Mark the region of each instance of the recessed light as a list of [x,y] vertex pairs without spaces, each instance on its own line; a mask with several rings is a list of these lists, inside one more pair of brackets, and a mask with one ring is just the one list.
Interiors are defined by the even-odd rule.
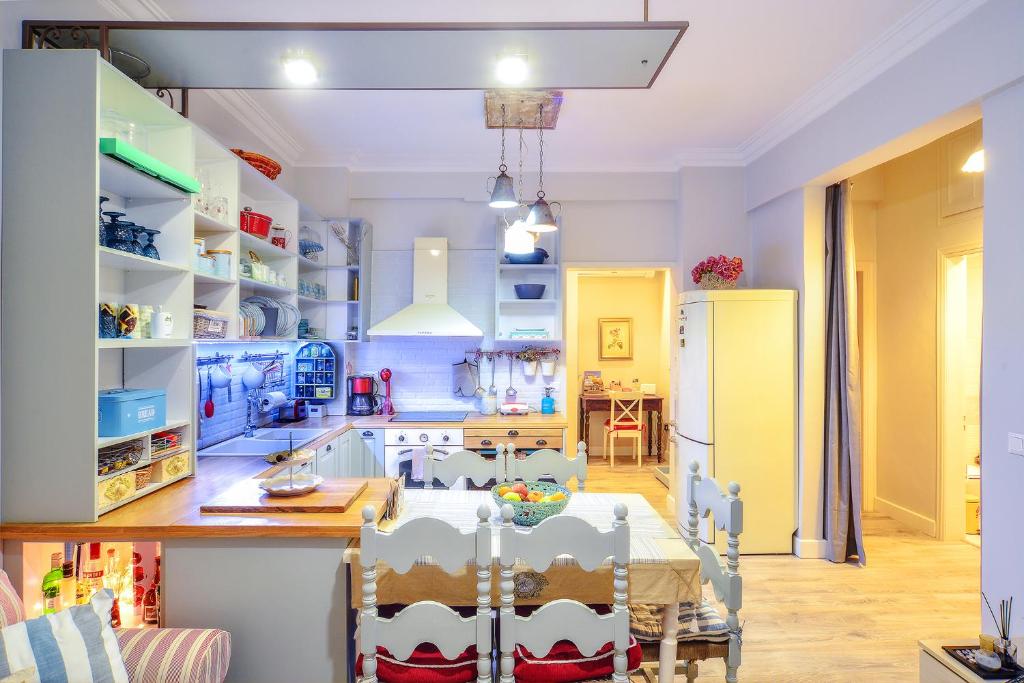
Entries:
[[525,56],[521,55],[509,55],[499,59],[496,66],[495,73],[497,79],[502,83],[508,85],[518,85],[524,82],[529,74],[529,67]]
[[985,158],[984,149],[978,149],[970,155],[962,167],[962,171],[966,173],[980,173],[985,171]]
[[318,73],[316,68],[311,59],[304,53],[300,51],[298,52],[289,52],[282,59],[282,65],[286,78],[293,84],[299,86],[308,86],[314,84],[318,79]]

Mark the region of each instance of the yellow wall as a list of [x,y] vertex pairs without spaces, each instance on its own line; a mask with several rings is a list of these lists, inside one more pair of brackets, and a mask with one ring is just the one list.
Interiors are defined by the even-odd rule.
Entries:
[[[611,380],[620,380],[626,387],[637,377],[641,383],[656,383],[658,394],[668,397],[670,379],[668,341],[670,334],[671,316],[666,315],[666,293],[672,288],[666,287],[666,273],[658,270],[653,277],[582,277],[578,279],[577,302],[577,375],[575,388],[578,392],[583,370],[600,370],[606,384]],[[633,318],[633,360],[599,360],[598,337],[598,318]],[[590,442],[592,453],[601,454],[602,433],[600,426],[607,415],[595,413],[592,417]]]
[[[877,408],[877,508],[927,531],[933,529],[937,513],[938,454],[937,393],[938,266],[940,250],[981,242],[981,210],[940,219],[939,200],[943,138],[868,172],[881,174],[881,194],[874,197],[876,176],[854,177],[853,216],[858,261],[874,261],[876,270]],[[858,178],[867,192],[861,195],[870,201],[857,201]]]

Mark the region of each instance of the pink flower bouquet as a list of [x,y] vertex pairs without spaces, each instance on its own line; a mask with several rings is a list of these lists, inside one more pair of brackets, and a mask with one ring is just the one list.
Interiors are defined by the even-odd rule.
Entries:
[[694,283],[705,289],[734,288],[739,277],[743,270],[743,263],[740,257],[729,258],[724,255],[710,256],[696,265],[691,272],[691,276]]

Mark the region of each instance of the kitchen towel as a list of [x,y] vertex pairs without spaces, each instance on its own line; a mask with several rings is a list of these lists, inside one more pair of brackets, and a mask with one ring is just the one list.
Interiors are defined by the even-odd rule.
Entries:
[[477,385],[475,371],[476,365],[467,361],[463,361],[452,365],[452,388],[454,395],[462,397],[473,397]]
[[260,401],[260,412],[268,412],[285,404],[288,400],[286,395],[280,391],[273,391],[267,393]]

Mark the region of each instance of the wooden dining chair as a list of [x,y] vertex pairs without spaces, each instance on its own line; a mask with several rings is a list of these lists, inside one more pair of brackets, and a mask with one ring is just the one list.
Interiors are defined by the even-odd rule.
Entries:
[[[612,671],[610,681],[628,683],[629,614],[627,604],[630,537],[626,505],[615,504],[611,530],[601,531],[579,517],[552,516],[529,530],[513,527],[514,510],[509,504],[501,507],[502,525],[499,538],[500,606],[499,621],[499,683],[514,683],[517,666],[538,664],[546,667],[545,681],[581,680],[575,677],[559,678],[558,671],[559,661],[535,662],[534,658],[545,659],[559,641],[569,641],[578,651],[578,657],[591,658],[611,644]],[[584,571],[595,571],[610,557],[613,565],[613,592],[610,614],[600,614],[582,603],[566,598],[543,604],[529,616],[518,616],[515,611],[514,569],[517,559],[539,573],[546,571],[559,555],[570,555]],[[635,664],[639,666],[639,650],[637,646]]]
[[643,400],[644,394],[640,392],[609,392],[610,404],[610,418],[604,422],[604,451],[609,460],[609,466],[614,468],[615,444],[618,439],[628,439],[633,441],[638,466],[642,466],[642,446],[647,430],[646,425],[643,421]]
[[[739,573],[739,539],[743,526],[743,503],[739,498],[740,485],[730,481],[727,493],[723,493],[714,479],[700,477],[698,461],[690,462],[687,478],[688,512],[684,538],[700,560],[700,579],[702,584],[711,584],[716,598],[726,609],[725,620],[710,601],[702,600],[700,606],[680,604],[680,620],[689,623],[688,633],[680,637],[677,648],[677,672],[685,673],[688,683],[695,681],[698,674],[698,660],[722,658],[726,662],[726,683],[737,683],[741,656],[742,632],[738,612],[742,605],[742,579]],[[699,520],[710,515],[716,527],[727,533],[727,550],[724,568],[714,546],[699,539]],[[641,670],[647,682],[656,680],[658,655],[657,642],[649,648],[645,645],[645,663]],[[716,634],[715,638],[701,637],[712,633]],[[690,611],[684,615],[684,607]]]
[[506,458],[503,450],[499,447],[493,460],[486,458],[476,452],[465,450],[458,450],[448,455],[443,459],[436,459],[434,448],[428,444],[424,461],[424,487],[432,490],[434,479],[440,480],[449,489],[461,477],[465,477],[477,487],[482,487],[493,479],[498,484],[507,481],[506,470]]
[[[485,502],[477,509],[478,523],[475,530],[464,532],[434,517],[409,520],[390,533],[377,530],[374,506],[363,507],[359,558],[362,575],[362,604],[359,629],[360,655],[357,665],[357,680],[361,683],[395,680],[413,680],[412,674],[404,673],[403,665],[411,672],[428,668],[435,670],[438,676],[446,675],[455,666],[471,667],[475,664],[477,683],[490,683],[492,679],[491,565],[493,561],[490,508]],[[474,616],[463,617],[449,607],[433,601],[421,601],[405,607],[390,619],[379,618],[377,604],[377,562],[384,562],[399,574],[407,574],[416,560],[430,556],[447,574],[454,574],[473,562],[476,566],[477,609]],[[434,645],[446,661],[432,664],[409,663],[410,658],[420,653],[422,644]],[[403,671],[390,678],[379,679],[378,672],[381,657],[390,669]]]
[[[503,447],[508,454],[505,460],[507,468],[507,481],[536,481],[543,477],[550,477],[564,487],[572,477],[577,477],[577,491],[585,491],[585,484],[587,477],[587,461],[586,442],[580,441],[577,445],[576,458],[570,459],[561,452],[549,449],[535,451],[522,459],[514,458],[515,446],[512,442]],[[499,455],[502,451],[503,444],[498,444]]]

